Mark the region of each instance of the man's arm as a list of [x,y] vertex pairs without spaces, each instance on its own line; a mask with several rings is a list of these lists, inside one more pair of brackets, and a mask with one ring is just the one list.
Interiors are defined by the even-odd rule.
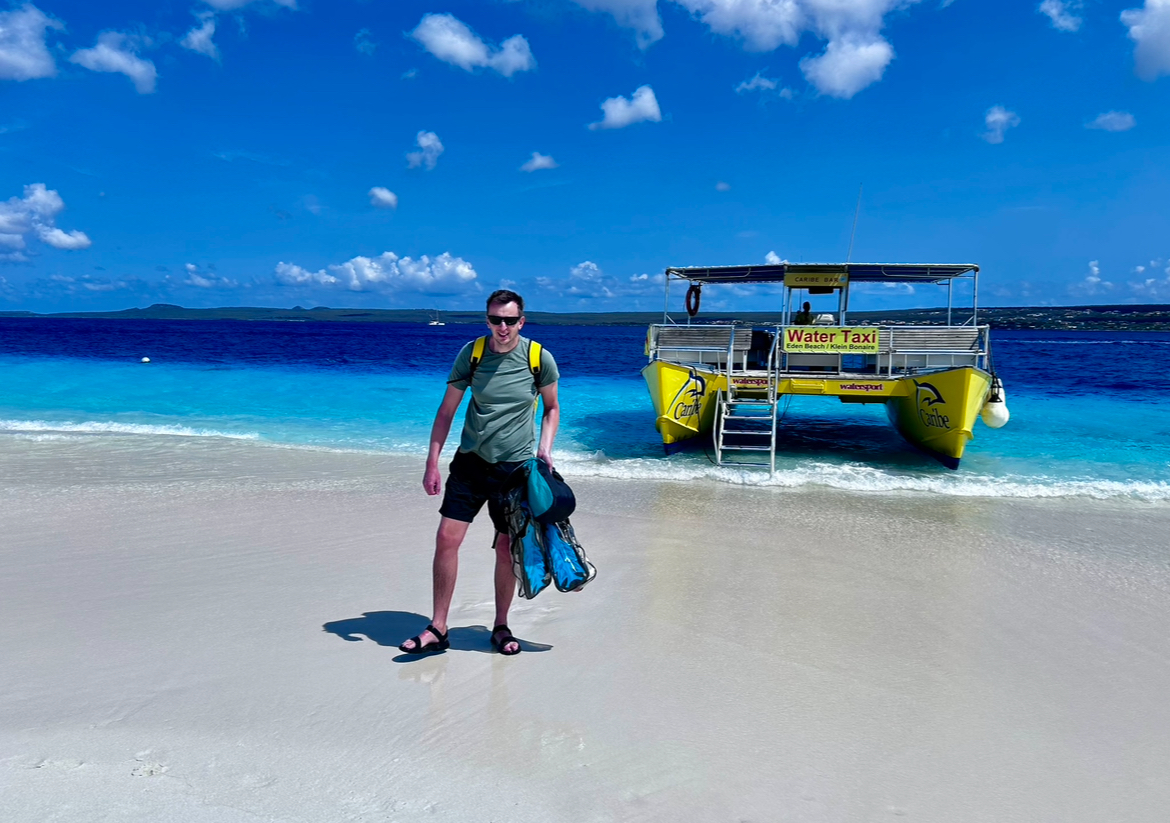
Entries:
[[544,460],[550,468],[554,466],[551,454],[559,423],[558,382],[554,382],[539,389],[543,404],[543,410],[540,441],[537,453],[537,457]]
[[432,427],[429,449],[423,483],[425,491],[432,496],[439,494],[441,487],[441,474],[439,468],[439,460],[442,449],[449,434],[452,422],[462,400],[465,389],[448,385]]

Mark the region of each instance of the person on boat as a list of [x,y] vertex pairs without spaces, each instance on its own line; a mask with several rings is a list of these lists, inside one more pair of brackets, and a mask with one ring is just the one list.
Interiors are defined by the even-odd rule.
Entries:
[[797,325],[812,325],[814,319],[811,310],[811,304],[807,301],[803,303],[802,310],[794,316],[793,323]]
[[[457,575],[458,552],[470,524],[486,502],[489,515],[496,529],[494,578],[496,614],[490,641],[505,656],[522,651],[506,622],[516,586],[508,529],[501,503],[506,480],[512,472],[535,454],[552,468],[552,450],[559,423],[558,389],[559,371],[551,353],[541,347],[538,369],[530,360],[532,342],[520,334],[525,324],[523,297],[510,290],[496,290],[487,299],[487,323],[490,331],[480,359],[475,361],[476,341],[469,342],[461,349],[448,376],[447,387],[432,428],[423,486],[428,495],[437,496],[442,489],[439,457],[466,389],[471,387],[472,399],[467,408],[459,449],[450,463],[433,561],[433,609],[431,622],[423,632],[398,647],[409,654],[449,649],[447,620]],[[543,403],[540,443],[535,438],[534,401],[538,393]]]

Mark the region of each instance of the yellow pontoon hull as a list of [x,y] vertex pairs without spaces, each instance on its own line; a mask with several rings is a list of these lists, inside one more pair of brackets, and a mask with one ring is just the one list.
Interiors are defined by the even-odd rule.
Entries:
[[[777,395],[836,396],[844,403],[885,403],[891,424],[908,442],[939,460],[949,468],[957,468],[968,441],[973,439],[973,426],[987,398],[991,377],[986,371],[972,367],[961,367],[917,377],[866,377],[823,376],[811,372],[806,376],[785,376],[777,382]],[[709,434],[713,427],[718,394],[728,388],[726,375],[702,366],[653,361],[641,371],[650,392],[657,419],[656,426],[669,452],[690,438]],[[762,395],[767,391],[767,377],[735,375],[736,394],[749,396],[754,389]]]
[[654,360],[641,371],[651,395],[657,419],[656,426],[668,451],[677,444],[712,430],[718,392],[727,389],[726,376],[711,370]]
[[888,417],[900,434],[909,442],[937,459],[950,469],[957,469],[967,443],[973,439],[973,426],[987,398],[992,378],[986,371],[972,367],[964,367],[918,377],[908,377],[900,379],[905,391],[889,399],[886,404]]

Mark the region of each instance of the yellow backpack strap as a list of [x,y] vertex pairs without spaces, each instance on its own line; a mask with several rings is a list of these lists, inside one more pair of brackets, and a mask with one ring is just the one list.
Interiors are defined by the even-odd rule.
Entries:
[[534,341],[530,341],[528,353],[528,362],[530,370],[533,376],[536,393],[534,400],[534,414],[539,400],[542,345]]
[[530,343],[528,355],[530,372],[532,372],[538,391],[540,387],[541,357],[542,359],[542,345],[532,340]]
[[479,364],[482,360],[487,342],[487,337],[485,336],[475,340],[473,346],[469,366],[469,373],[466,381],[470,384],[473,380],[474,374]]

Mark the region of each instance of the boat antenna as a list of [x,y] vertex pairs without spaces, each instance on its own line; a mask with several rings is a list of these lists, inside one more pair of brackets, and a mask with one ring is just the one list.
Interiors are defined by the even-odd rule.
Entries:
[[852,252],[856,230],[858,217],[862,195],[862,190],[863,184],[859,184],[859,190],[850,242],[847,257],[847,263],[851,261]]

